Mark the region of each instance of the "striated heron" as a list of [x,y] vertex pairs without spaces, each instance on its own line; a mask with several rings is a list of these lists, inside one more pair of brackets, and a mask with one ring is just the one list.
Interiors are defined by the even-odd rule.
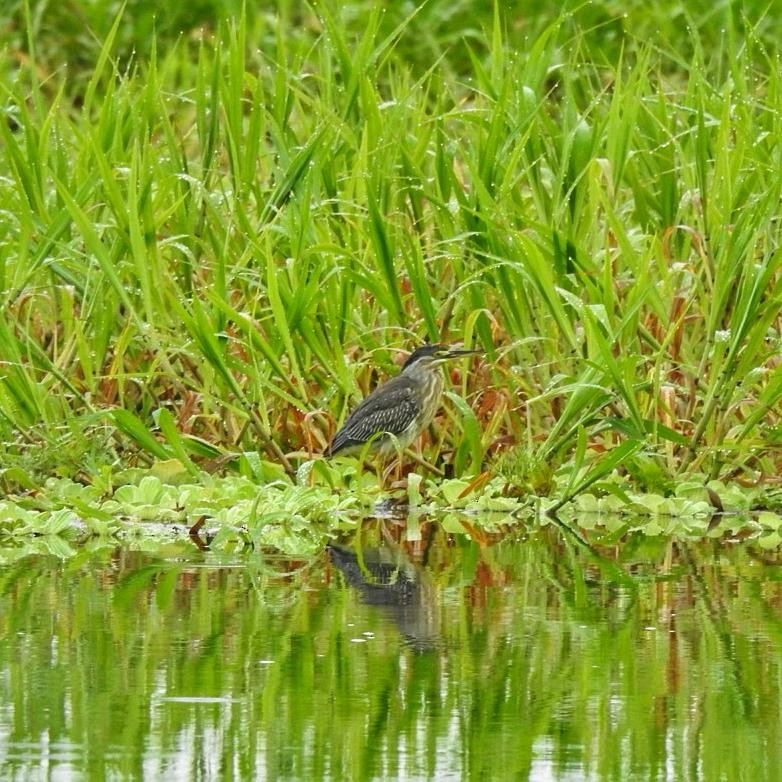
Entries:
[[348,454],[359,450],[371,440],[370,450],[382,456],[387,456],[395,452],[398,443],[400,448],[406,448],[425,430],[436,414],[443,390],[444,380],[440,365],[448,360],[478,353],[483,351],[454,348],[441,344],[427,344],[415,350],[406,361],[399,374],[379,386],[354,409],[324,452],[324,456],[332,456],[339,453]]

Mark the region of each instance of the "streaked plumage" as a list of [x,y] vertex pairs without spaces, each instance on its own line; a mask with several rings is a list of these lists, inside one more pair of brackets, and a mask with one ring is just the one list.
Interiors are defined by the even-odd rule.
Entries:
[[326,450],[324,455],[331,456],[340,453],[349,453],[358,450],[377,434],[370,449],[384,456],[394,452],[396,447],[394,439],[381,433],[389,433],[394,435],[402,448],[407,447],[430,423],[437,411],[443,390],[443,376],[439,367],[445,360],[479,352],[472,350],[452,349],[445,345],[436,344],[422,346],[411,354],[399,374],[378,387],[363,400],[351,413]]

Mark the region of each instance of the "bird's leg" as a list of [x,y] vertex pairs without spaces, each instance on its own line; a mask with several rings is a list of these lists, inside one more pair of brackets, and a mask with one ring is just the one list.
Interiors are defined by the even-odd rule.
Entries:
[[388,473],[388,466],[382,458],[380,458],[373,463],[367,459],[362,462],[361,471],[370,471],[375,475],[381,489],[385,489],[386,481]]
[[378,473],[380,480],[380,485],[381,489],[385,491],[389,484],[389,478],[395,467],[394,461],[383,465],[382,469],[379,470]]
[[428,462],[421,456],[409,448],[406,452],[406,454],[421,467],[440,478],[444,478],[445,474],[443,470]]
[[[384,490],[388,490],[394,486],[399,484],[402,480],[403,457],[404,453],[401,449],[397,449],[395,456],[391,458],[389,462],[384,465],[382,469],[377,472],[380,477],[381,487]],[[389,483],[389,479],[393,476],[393,483]]]

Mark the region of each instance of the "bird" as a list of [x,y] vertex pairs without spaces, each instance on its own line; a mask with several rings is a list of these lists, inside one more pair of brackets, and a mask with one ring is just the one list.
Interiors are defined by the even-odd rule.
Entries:
[[324,456],[329,457],[339,454],[347,455],[360,451],[368,442],[370,451],[381,457],[386,457],[410,445],[430,424],[438,409],[445,381],[440,366],[446,361],[464,356],[480,354],[480,350],[458,348],[438,343],[424,345],[413,351],[398,374],[379,386],[358,404],[335,435],[324,452]]

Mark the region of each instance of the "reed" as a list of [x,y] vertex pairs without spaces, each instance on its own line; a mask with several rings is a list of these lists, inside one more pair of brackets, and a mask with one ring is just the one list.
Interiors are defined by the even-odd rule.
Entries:
[[225,454],[242,454],[240,469],[252,475],[252,457],[291,468],[321,449],[348,407],[394,367],[395,352],[432,338],[477,343],[489,352],[486,363],[450,379],[462,402],[449,403],[424,454],[467,475],[486,469],[543,492],[554,474],[566,475],[564,497],[582,491],[619,465],[641,488],[662,490],[683,473],[756,482],[779,475],[781,278],[779,249],[782,107],[774,9],[746,2],[741,19],[729,3],[691,3],[687,19],[670,4],[632,4],[618,16],[607,2],[567,6],[560,15],[474,3],[433,2],[405,12],[366,2],[276,3],[246,13],[229,1],[216,27],[163,6],[152,30],[151,3],[124,10],[107,22],[95,3],[81,1],[78,29],[41,3],[16,4],[0,34],[8,64],[0,70],[3,120],[0,124],[0,468],[35,480],[51,472],[87,478],[102,466],[176,458],[194,472]]

